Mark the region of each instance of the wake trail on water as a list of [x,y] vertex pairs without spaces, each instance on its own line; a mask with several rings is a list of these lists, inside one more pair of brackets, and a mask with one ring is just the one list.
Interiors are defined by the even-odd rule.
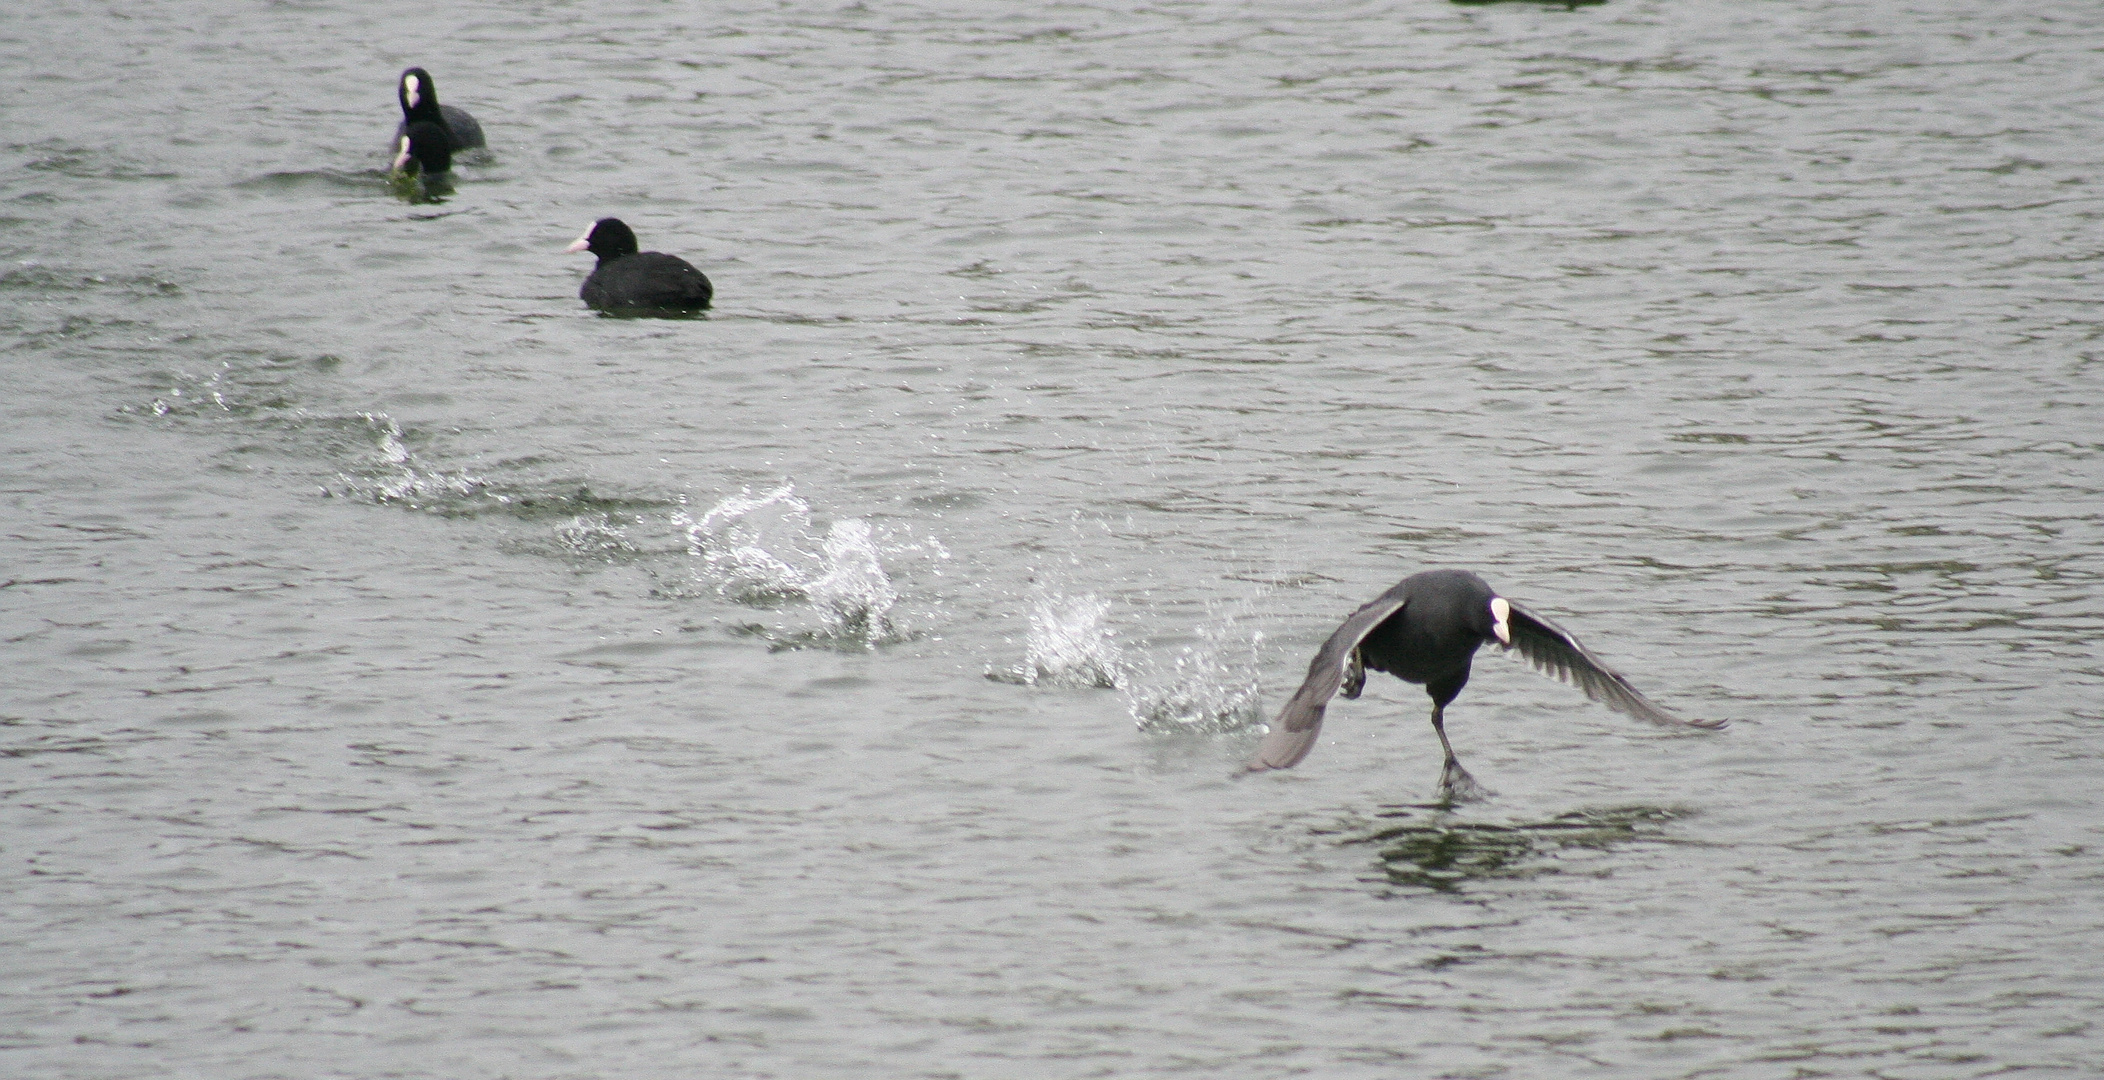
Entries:
[[[250,365],[223,363],[205,376],[176,376],[146,404],[125,412],[167,422],[227,422],[282,440],[288,453],[333,459],[335,476],[321,486],[325,496],[455,518],[499,517],[546,525],[547,533],[508,538],[506,549],[585,563],[644,563],[667,557],[686,558],[685,579],[664,585],[670,596],[705,592],[749,609],[784,612],[776,621],[734,623],[731,634],[762,639],[775,650],[810,648],[868,650],[921,637],[900,614],[906,599],[895,564],[903,561],[939,577],[951,553],[935,540],[915,538],[909,525],[881,529],[862,517],[822,518],[790,481],[721,498],[697,515],[680,499],[597,493],[581,480],[526,476],[501,479],[432,459],[437,436],[383,412],[314,410],[288,382],[338,363],[332,358],[264,358]],[[1238,732],[1260,722],[1259,673],[1264,634],[1245,626],[1251,601],[1221,607],[1208,602],[1203,626],[1155,633],[1119,628],[1107,590],[1060,590],[1036,584],[1026,598],[1022,659],[984,669],[987,679],[1020,686],[1115,691],[1140,731],[1160,735],[1206,735]],[[947,606],[933,594],[920,600],[922,608]]]

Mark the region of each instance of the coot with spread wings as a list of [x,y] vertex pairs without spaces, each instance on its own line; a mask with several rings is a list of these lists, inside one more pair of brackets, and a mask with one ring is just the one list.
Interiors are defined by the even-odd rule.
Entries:
[[1349,616],[1319,649],[1302,684],[1282,710],[1246,769],[1256,771],[1290,768],[1305,758],[1316,742],[1327,704],[1338,693],[1355,699],[1363,687],[1366,669],[1385,671],[1405,681],[1423,685],[1433,702],[1431,722],[1446,754],[1438,794],[1443,803],[1469,801],[1487,794],[1460,765],[1444,732],[1444,710],[1467,684],[1474,652],[1488,641],[1516,650],[1539,670],[1571,683],[1594,700],[1633,717],[1662,725],[1722,729],[1726,721],[1685,720],[1656,705],[1554,622],[1496,594],[1481,577],[1468,571],[1441,569],[1414,574]]

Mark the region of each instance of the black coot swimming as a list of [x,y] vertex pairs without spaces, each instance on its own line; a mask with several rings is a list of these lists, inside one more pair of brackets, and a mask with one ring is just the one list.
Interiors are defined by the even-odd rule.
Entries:
[[583,284],[579,294],[589,307],[605,312],[636,314],[697,312],[709,308],[714,290],[708,278],[684,259],[658,252],[639,252],[637,239],[631,229],[618,219],[604,217],[565,250],[572,253],[588,249],[598,257],[597,265]]
[[412,164],[416,165],[416,172],[428,180],[450,171],[452,154],[446,130],[435,123],[421,120],[408,125],[398,137],[396,154],[392,164],[393,170],[399,173],[408,173]]
[[464,110],[450,105],[442,106],[437,99],[433,82],[428,72],[418,66],[403,71],[398,81],[398,96],[404,116],[396,132],[396,144],[412,125],[420,121],[431,123],[445,131],[448,137],[448,149],[452,152],[482,148],[486,145],[482,130],[473,117]]
[[1686,721],[1655,705],[1558,625],[1497,594],[1475,573],[1457,570],[1431,570],[1412,575],[1348,617],[1316,653],[1305,680],[1274,721],[1271,731],[1246,767],[1250,771],[1290,768],[1304,759],[1316,741],[1327,703],[1339,692],[1356,699],[1363,686],[1366,668],[1388,672],[1407,682],[1424,685],[1433,702],[1431,721],[1446,754],[1438,792],[1441,802],[1465,802],[1487,794],[1460,765],[1443,730],[1443,710],[1467,684],[1474,651],[1487,641],[1516,649],[1538,669],[1572,683],[1592,699],[1628,715],[1659,724],[1721,729],[1726,721]]

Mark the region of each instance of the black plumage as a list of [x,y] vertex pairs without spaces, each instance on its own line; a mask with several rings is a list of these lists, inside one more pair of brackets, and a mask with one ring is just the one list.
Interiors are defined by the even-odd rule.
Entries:
[[420,120],[407,126],[398,138],[397,151],[391,166],[395,171],[409,173],[411,164],[415,166],[414,174],[420,175],[428,181],[448,172],[451,167],[451,151],[445,129],[428,121]]
[[398,97],[404,116],[396,132],[397,144],[413,125],[421,121],[435,125],[446,133],[447,150],[455,152],[486,147],[485,137],[477,121],[465,110],[438,102],[433,81],[428,72],[418,66],[404,70],[398,80]]
[[710,280],[682,258],[658,252],[640,252],[634,232],[617,218],[603,218],[566,249],[570,252],[589,250],[599,258],[597,264],[580,289],[580,296],[590,308],[616,314],[657,314],[698,312],[709,308],[714,293]]
[[1498,595],[1475,573],[1457,570],[1431,570],[1412,575],[1348,617],[1318,651],[1301,686],[1281,710],[1268,735],[1246,767],[1250,771],[1290,768],[1300,762],[1315,745],[1328,701],[1338,693],[1357,698],[1369,667],[1424,686],[1433,703],[1431,721],[1446,754],[1438,794],[1446,802],[1468,801],[1486,794],[1459,763],[1444,732],[1444,710],[1468,683],[1473,655],[1486,641],[1515,649],[1538,669],[1573,684],[1592,699],[1625,714],[1658,724],[1720,729],[1727,722],[1685,720],[1656,705],[1554,622]]

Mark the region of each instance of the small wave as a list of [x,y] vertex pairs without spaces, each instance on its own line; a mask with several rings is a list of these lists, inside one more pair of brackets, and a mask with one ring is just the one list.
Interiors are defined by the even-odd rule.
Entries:
[[335,190],[368,190],[387,181],[387,174],[381,170],[346,171],[322,169],[316,170],[274,172],[234,182],[231,186],[238,190],[269,193],[297,191],[306,188],[319,188]]
[[179,174],[133,160],[111,151],[81,146],[54,139],[26,146],[16,146],[11,149],[32,151],[39,155],[22,165],[25,169],[78,179],[99,180],[159,180],[176,179]]
[[220,390],[209,385],[201,388],[191,388],[186,398],[186,387],[178,385],[170,388],[166,394],[155,398],[147,408],[157,418],[179,417],[192,418],[213,413],[234,414],[242,407]]
[[127,403],[117,406],[116,414],[137,417],[147,416],[171,422],[252,422],[267,427],[306,420],[289,387],[301,368],[333,362],[335,358],[324,356],[310,361],[291,357],[273,357],[257,362],[220,361],[202,374],[182,369],[155,374],[141,389],[153,393],[150,400],[142,404]]
[[[216,423],[233,421],[251,425],[254,431],[302,430],[329,421],[301,408],[302,385],[309,376],[331,372],[343,363],[340,357],[328,354],[306,356],[241,351],[228,353],[202,372],[179,368],[145,374],[136,387],[148,400],[118,405],[115,414],[135,418],[146,417],[173,422],[200,421]],[[369,424],[362,416],[349,419],[359,431],[358,445],[370,445]]]
[[1026,657],[1020,666],[987,672],[987,678],[1004,683],[1117,689],[1124,679],[1122,658],[1107,617],[1111,604],[1092,594],[1072,598],[1041,593],[1033,599]]
[[114,273],[51,266],[32,260],[25,260],[0,273],[0,290],[70,293],[93,288],[116,288],[132,295],[172,297],[183,295],[182,286],[156,274]]
[[395,418],[383,413],[361,413],[349,418],[300,415],[292,426],[308,437],[341,442],[347,418],[356,449],[342,451],[358,460],[356,465],[337,474],[337,484],[323,486],[325,495],[396,506],[451,518],[506,517],[528,522],[567,521],[556,527],[555,546],[565,554],[622,558],[637,551],[613,522],[617,516],[633,518],[666,506],[662,499],[600,494],[578,480],[498,481],[457,470],[447,471],[426,462],[412,448],[415,432],[405,430]]
[[[655,519],[641,515],[600,511],[575,514],[549,529],[510,536],[498,542],[500,549],[512,554],[560,560],[574,565],[591,564],[643,564],[670,553],[651,541],[657,535],[652,526]],[[497,496],[491,495],[488,502],[495,503]]]
[[685,527],[690,553],[701,562],[696,574],[724,598],[755,608],[779,608],[795,603],[807,604],[822,625],[799,631],[778,631],[759,625],[743,626],[739,632],[766,638],[778,648],[827,647],[869,648],[905,638],[890,618],[901,596],[884,568],[882,543],[868,522],[854,518],[834,522],[820,536],[808,504],[794,493],[793,484],[784,484],[756,496],[750,489],[722,500],[696,520],[682,513],[674,515],[674,524]]

